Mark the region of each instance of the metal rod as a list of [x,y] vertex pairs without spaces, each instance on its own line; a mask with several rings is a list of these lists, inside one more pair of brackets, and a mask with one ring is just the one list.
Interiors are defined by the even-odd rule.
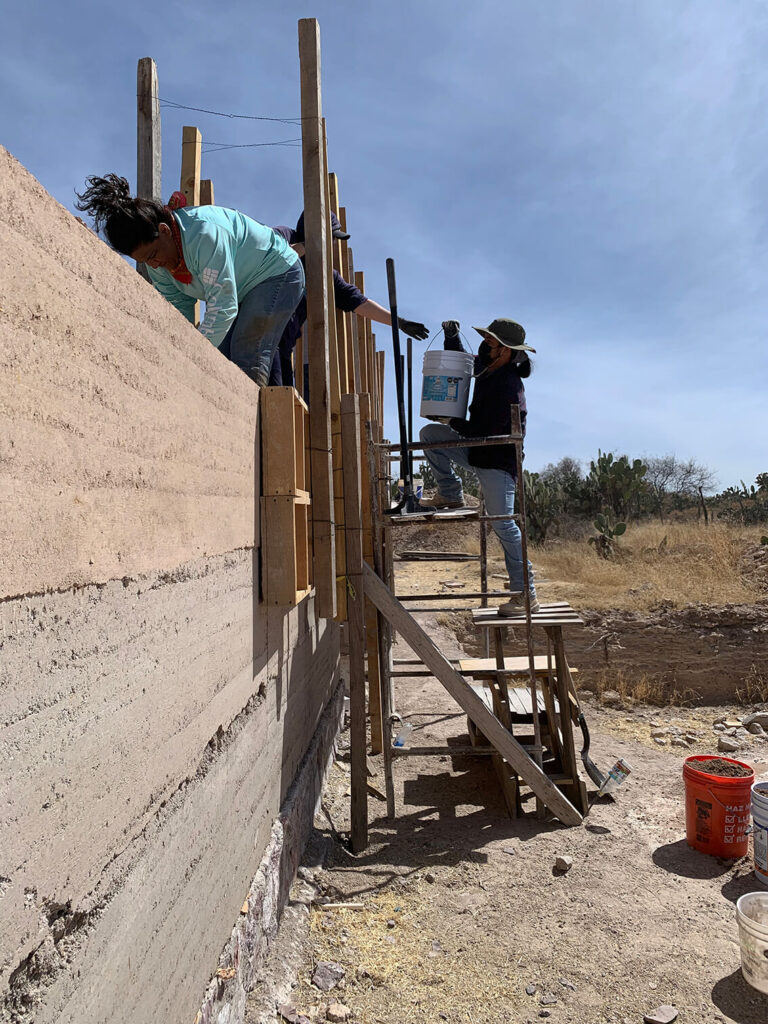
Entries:
[[[423,525],[442,523],[456,524],[458,522],[467,522],[471,523],[480,522],[507,521],[514,520],[519,522],[521,516],[517,515],[496,515],[492,516],[486,515],[458,516],[425,513],[423,517],[424,521]],[[412,521],[408,517],[402,518],[393,517],[392,522],[401,525],[407,524]],[[413,517],[413,519],[422,517],[422,513],[416,513]]]
[[[451,599],[474,600],[486,598],[494,598],[509,597],[509,591],[486,591],[462,593],[457,590],[453,590],[448,593],[443,592],[430,594],[411,594],[405,595],[397,594],[395,595],[400,602],[407,602],[421,600],[442,600]],[[487,607],[487,602],[482,607]]]
[[412,511],[415,506],[408,455],[408,438],[404,398],[403,361],[401,351],[398,320],[396,286],[394,260],[388,257],[386,264],[390,308],[395,374],[401,462],[401,470],[400,475],[403,480],[403,499],[393,508],[385,511],[390,514],[404,507],[408,511]]
[[[407,368],[407,408],[408,430],[408,440],[409,444],[413,444],[413,362],[412,358],[413,340],[409,336],[406,340]],[[413,483],[413,476],[414,456],[411,449],[409,459],[409,465],[412,483]]]

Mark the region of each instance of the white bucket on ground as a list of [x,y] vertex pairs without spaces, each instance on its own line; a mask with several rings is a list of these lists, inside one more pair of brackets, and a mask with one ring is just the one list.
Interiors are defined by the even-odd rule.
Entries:
[[740,897],[736,904],[742,964],[742,972],[746,981],[754,988],[764,994],[768,994],[768,892],[751,892]]
[[422,392],[420,414],[423,418],[436,417],[452,417],[465,418],[467,409],[470,383],[474,366],[474,356],[470,353],[455,351],[436,350],[426,352],[424,358]]
[[753,820],[753,833],[755,868],[755,874],[759,882],[768,887],[768,782],[756,782],[752,787],[751,808]]

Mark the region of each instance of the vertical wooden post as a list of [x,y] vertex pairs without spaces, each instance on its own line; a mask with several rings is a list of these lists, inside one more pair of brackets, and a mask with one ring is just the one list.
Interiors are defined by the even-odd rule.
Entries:
[[[367,330],[368,322],[365,318],[355,315],[358,345],[358,356],[360,375],[360,391],[371,394],[373,399],[373,390],[372,381],[369,374],[369,364],[367,348]],[[359,270],[354,272],[354,283],[360,292],[365,293],[365,274]]]
[[330,195],[330,182],[328,170],[326,128],[324,119],[322,125],[324,178],[326,194],[326,209],[328,213],[328,222],[326,228],[329,308],[329,350],[331,401],[331,420],[334,508],[334,516],[336,527],[337,593],[337,621],[346,621],[346,588],[344,578],[346,570],[346,559],[343,533],[345,516],[344,507],[341,424],[341,401],[342,389],[333,278],[333,249],[330,219],[331,202]]
[[[193,126],[184,126],[182,134],[182,145],[180,187],[186,198],[188,206],[200,206],[200,182],[202,137],[199,129]],[[200,321],[200,303],[196,301],[194,307],[194,314],[193,321],[197,327]]]
[[[383,738],[382,715],[380,684],[379,657],[378,616],[375,606],[366,598],[365,612],[368,694],[368,703],[371,733],[371,749],[374,754],[382,752]],[[370,395],[363,393],[360,397],[361,443],[361,490],[363,510],[363,555],[366,562],[375,568],[373,528],[373,511],[371,497],[370,469],[368,456],[367,431],[370,427],[371,411]]]
[[[138,61],[137,74],[137,173],[136,196],[162,202],[161,125],[157,68],[153,58],[143,58]],[[137,264],[136,269],[148,280],[148,276],[144,264]]]
[[305,335],[309,358],[311,470],[312,474],[314,575],[318,614],[326,619],[336,616],[336,569],[330,404],[328,263],[326,234],[327,222],[322,134],[321,56],[319,27],[316,18],[299,19],[298,30],[301,79],[302,153],[305,226],[307,315]]
[[199,205],[215,205],[214,194],[214,187],[211,179],[202,179],[200,182],[200,201]]
[[359,396],[347,393],[341,400],[345,517],[345,541],[347,558],[349,658],[350,686],[351,820],[351,843],[353,852],[357,853],[365,849],[368,843],[365,696],[365,592],[363,574],[363,541],[361,495],[361,457]]
[[[346,316],[342,310],[336,309],[334,304],[335,314],[337,347],[339,366],[340,389],[342,394],[349,392],[348,341]],[[338,180],[336,173],[328,173],[330,212],[334,213],[340,221],[340,214]],[[332,238],[332,249],[333,269],[344,277],[344,260],[343,249],[347,246],[344,241]]]
[[[349,334],[351,351],[353,380],[350,390],[360,393],[365,392],[362,386],[359,352],[358,330],[357,317],[354,313],[349,313]],[[346,265],[344,277],[349,283],[354,283],[355,279],[353,252],[347,244],[346,253]],[[346,231],[346,216],[343,225]]]
[[385,351],[380,351],[375,353],[377,362],[378,374],[377,372],[378,384],[378,400],[379,404],[378,413],[378,420],[382,425],[384,421],[384,390],[385,368]]
[[200,206],[200,184],[202,136],[198,128],[191,126],[184,126],[182,134],[182,151],[180,189],[184,194],[189,206]]

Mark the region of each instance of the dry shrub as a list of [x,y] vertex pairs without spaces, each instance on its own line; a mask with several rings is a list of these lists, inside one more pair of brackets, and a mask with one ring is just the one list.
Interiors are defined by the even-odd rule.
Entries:
[[680,690],[674,687],[671,682],[643,674],[639,675],[628,674],[621,670],[602,669],[595,672],[584,673],[576,682],[585,689],[594,692],[597,696],[609,690],[617,692],[627,704],[640,703],[662,707],[667,706],[683,707],[695,704],[700,696],[694,689]]
[[538,571],[543,596],[547,599],[561,598],[583,607],[647,610],[664,601],[677,608],[693,602],[712,604],[753,603],[765,597],[753,580],[742,574],[744,551],[759,541],[760,528],[718,524],[706,526],[695,523],[631,523],[626,533],[617,543],[616,557],[608,560],[599,558],[591,546],[582,541],[556,541],[533,551],[534,566]]
[[735,694],[737,700],[741,705],[749,706],[768,702],[768,675],[763,673],[753,664],[748,675],[744,680],[741,686],[736,689]]

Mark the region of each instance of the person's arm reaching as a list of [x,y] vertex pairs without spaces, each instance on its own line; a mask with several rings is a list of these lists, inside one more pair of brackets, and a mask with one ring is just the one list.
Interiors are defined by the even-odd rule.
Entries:
[[[391,326],[391,313],[373,300],[366,298],[365,302],[355,309],[356,314],[365,318]],[[403,333],[418,340],[426,340],[430,333],[424,324],[398,317],[398,326]]]

